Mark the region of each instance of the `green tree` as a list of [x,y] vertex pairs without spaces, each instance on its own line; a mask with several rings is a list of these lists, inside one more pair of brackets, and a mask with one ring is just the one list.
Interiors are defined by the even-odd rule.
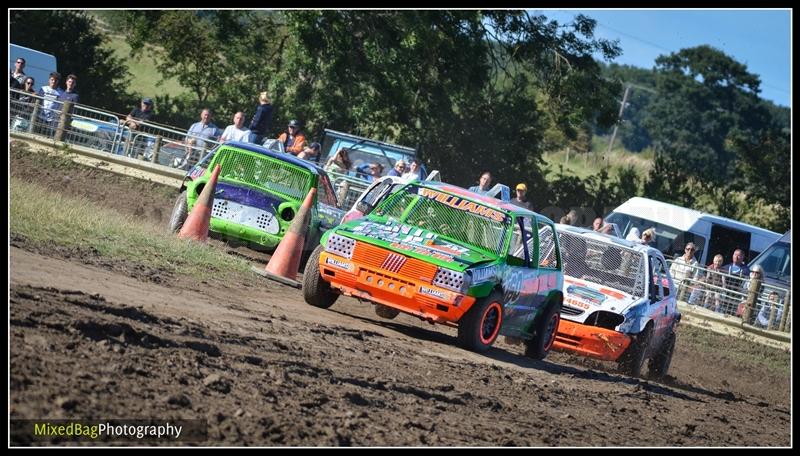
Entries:
[[[129,74],[126,66],[122,60],[114,56],[112,51],[101,47],[107,37],[97,30],[94,19],[84,12],[68,10],[11,10],[10,15],[10,42],[51,54],[56,57],[58,70],[62,75],[62,84],[67,74],[74,73],[78,78],[78,89],[81,103],[117,112],[128,112],[131,100],[127,90]],[[45,85],[47,81],[36,81],[37,85]]]
[[650,105],[644,124],[653,139],[654,147],[671,166],[679,167],[688,173],[715,184],[721,184],[733,176],[735,153],[732,147],[734,137],[738,141],[753,141],[769,120],[769,114],[758,99],[759,77],[748,72],[746,66],[710,46],[700,46],[657,58],[656,79],[658,95]]

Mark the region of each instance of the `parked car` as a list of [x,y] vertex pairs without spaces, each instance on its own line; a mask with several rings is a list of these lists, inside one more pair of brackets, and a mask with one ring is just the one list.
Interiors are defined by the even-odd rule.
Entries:
[[402,311],[426,321],[458,327],[458,344],[468,349],[480,352],[486,351],[500,334],[525,340],[527,355],[539,359],[544,358],[552,345],[559,319],[563,281],[559,251],[553,222],[539,214],[441,182],[414,182],[407,184],[384,200],[365,217],[347,222],[325,233],[309,261],[304,274],[303,293],[307,304],[328,309],[342,293],[373,303],[379,316],[391,319]]
[[339,223],[343,213],[338,207],[330,180],[324,170],[313,164],[288,154],[277,153],[263,147],[248,143],[228,142],[218,146],[198,162],[186,175],[175,203],[169,226],[174,233],[180,230],[187,216],[211,176],[211,172],[218,163],[221,167],[211,211],[210,231],[224,238],[240,241],[257,250],[273,250],[283,238],[310,189],[316,187],[317,193],[312,209],[311,221],[306,236],[302,265],[319,242],[321,233]]
[[579,227],[557,224],[556,228],[564,266],[564,301],[561,311],[561,318],[554,344],[554,349],[602,360],[618,362],[621,371],[634,376],[640,376],[645,360],[649,359],[648,370],[651,377],[660,378],[667,374],[672,359],[676,338],[676,329],[681,316],[677,308],[676,294],[665,258],[658,249]]

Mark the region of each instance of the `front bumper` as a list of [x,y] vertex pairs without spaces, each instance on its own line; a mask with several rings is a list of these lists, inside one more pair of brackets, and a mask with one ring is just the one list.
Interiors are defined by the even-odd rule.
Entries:
[[400,275],[323,251],[320,255],[320,276],[345,295],[352,296],[388,306],[403,312],[411,314],[432,322],[455,326],[464,314],[475,302],[476,298],[439,287],[410,276]]
[[586,325],[561,318],[553,348],[557,350],[574,352],[580,355],[607,361],[616,361],[625,351],[632,341],[631,337],[620,332],[599,327]]

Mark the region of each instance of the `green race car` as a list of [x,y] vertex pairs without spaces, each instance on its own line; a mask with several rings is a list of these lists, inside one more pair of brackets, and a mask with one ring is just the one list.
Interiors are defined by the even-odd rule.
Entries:
[[339,223],[344,212],[337,207],[335,194],[325,171],[316,165],[288,154],[278,153],[263,147],[247,143],[228,142],[214,149],[187,173],[175,203],[170,221],[170,229],[174,232],[179,231],[216,165],[221,166],[211,211],[210,231],[227,240],[235,240],[257,250],[274,250],[289,228],[303,201],[311,188],[317,188],[317,195],[313,203],[311,219],[306,238],[305,260],[319,241],[322,232]]
[[459,187],[438,182],[412,182],[388,197],[365,217],[347,222],[327,232],[309,260],[304,274],[303,293],[308,304],[324,308],[331,306],[341,293],[376,304],[376,311],[381,317],[392,318],[400,312],[409,313],[432,323],[439,323],[457,327],[459,343],[466,348],[480,352],[488,349],[500,334],[526,341],[528,356],[542,359],[552,346],[560,319],[563,279],[558,243],[553,222],[543,216],[496,199],[482,196]]

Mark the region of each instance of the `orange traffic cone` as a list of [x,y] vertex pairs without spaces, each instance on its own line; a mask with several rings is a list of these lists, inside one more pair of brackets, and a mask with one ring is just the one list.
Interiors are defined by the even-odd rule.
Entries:
[[211,208],[213,204],[215,189],[220,169],[220,165],[216,165],[209,180],[204,187],[195,204],[191,212],[184,223],[178,235],[179,238],[188,238],[200,241],[206,241],[208,237],[211,214]]
[[263,271],[253,267],[254,271],[263,276],[296,288],[301,288],[301,284],[295,280],[303,251],[305,236],[310,220],[312,202],[316,194],[316,188],[311,188],[302,204],[289,229],[286,233]]

